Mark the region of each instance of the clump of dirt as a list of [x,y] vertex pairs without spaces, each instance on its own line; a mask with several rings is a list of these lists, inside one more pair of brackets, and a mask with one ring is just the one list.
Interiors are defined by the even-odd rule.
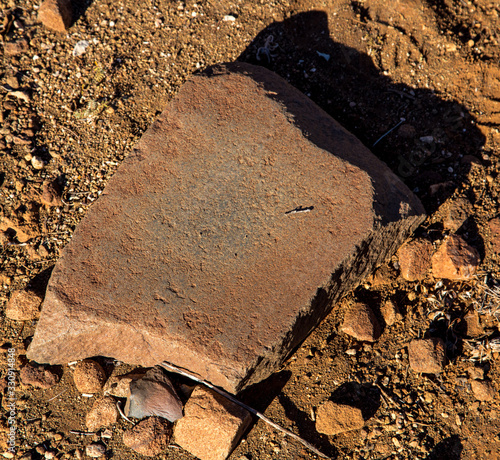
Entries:
[[[0,36],[3,42],[3,64],[0,70],[0,244],[0,298],[4,306],[12,291],[28,287],[42,292],[61,249],[70,240],[72,232],[128,152],[190,74],[215,63],[240,60],[265,66],[284,77],[360,138],[408,184],[422,200],[430,217],[416,232],[437,246],[446,235],[456,233],[480,252],[481,264],[475,277],[467,282],[426,279],[409,282],[401,278],[396,257],[335,308],[263,389],[244,396],[269,417],[300,435],[329,456],[350,459],[453,459],[500,458],[499,397],[484,402],[474,389],[481,380],[499,390],[500,247],[490,220],[499,214],[500,73],[499,58],[500,7],[492,1],[413,0],[401,3],[376,0],[296,0],[213,2],[150,0],[143,2],[100,0],[82,2],[75,12],[75,21],[66,34],[51,32],[36,21],[39,3],[31,0],[0,0]],[[103,441],[114,459],[137,458],[120,440],[129,423],[122,419],[110,429],[86,436],[85,417],[94,399],[82,397],[73,385],[71,367],[63,366],[60,383],[44,390],[16,384],[17,451],[38,459],[50,451],[58,458],[76,458],[90,442]],[[234,459],[312,458],[303,446],[258,421],[233,454]],[[370,305],[378,315],[388,300],[399,310],[399,320],[386,327],[375,344],[358,343],[340,331],[346,306],[359,301]],[[316,409],[327,400],[360,406],[366,423],[363,429],[330,437],[317,432],[314,424]],[[442,373],[419,375],[409,368],[407,345],[414,338],[439,337],[446,343],[447,360]],[[0,316],[3,349],[16,348],[16,370],[25,364],[24,355],[37,321],[14,321]],[[0,418],[0,452],[8,448],[8,401],[4,393]],[[193,458],[172,445],[159,458]],[[72,56],[75,45],[84,39],[90,44],[82,56]],[[124,373],[128,366],[104,362],[107,372]],[[9,369],[6,352],[0,362],[3,379]],[[47,201],[48,183],[57,195],[55,201]],[[448,212],[454,205],[466,210],[457,214]]]

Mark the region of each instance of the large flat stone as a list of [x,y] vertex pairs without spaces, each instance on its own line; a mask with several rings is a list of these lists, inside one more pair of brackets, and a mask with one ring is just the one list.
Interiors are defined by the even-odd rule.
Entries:
[[41,317],[27,357],[39,362],[62,363],[100,354],[134,364],[152,366],[164,360],[198,373],[204,378],[233,392],[267,377],[325,316],[339,297],[359,283],[373,268],[391,256],[423,218],[424,211],[419,201],[381,161],[313,102],[274,73],[248,64],[234,63],[210,68],[189,80],[119,168],[102,195],[81,222],[54,269],[44,300]]

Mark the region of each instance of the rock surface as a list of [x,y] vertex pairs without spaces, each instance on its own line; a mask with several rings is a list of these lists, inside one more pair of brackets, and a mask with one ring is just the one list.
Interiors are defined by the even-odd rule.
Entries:
[[119,415],[115,400],[111,396],[106,396],[95,401],[91,409],[86,416],[86,426],[90,432],[96,431],[100,428],[109,426],[117,421]]
[[388,300],[382,304],[380,308],[380,312],[387,326],[391,326],[397,322],[402,320],[402,315],[399,310],[396,304],[390,300]]
[[471,380],[471,388],[476,399],[480,401],[490,401],[494,399],[496,393],[494,388],[491,383],[492,382],[487,381],[475,380]]
[[420,280],[424,278],[431,267],[431,258],[433,250],[432,242],[422,238],[419,238],[403,245],[398,251],[398,259],[402,276],[405,280],[410,281]]
[[184,410],[185,414],[183,418],[176,423],[174,430],[174,439],[177,444],[201,460],[224,460],[228,457],[251,422],[251,416],[246,410],[213,391],[202,386],[197,386],[194,390],[186,404]]
[[158,455],[168,447],[172,434],[172,424],[160,417],[152,417],[143,420],[123,434],[123,443],[129,448],[142,455],[150,457],[154,457]]
[[43,299],[35,292],[27,290],[20,290],[13,292],[5,308],[5,316],[10,319],[18,321],[27,321],[39,318],[41,305]]
[[44,0],[39,9],[38,16],[39,21],[43,23],[45,27],[60,32],[65,32],[71,24],[72,18],[72,9],[71,0]]
[[341,330],[345,333],[353,337],[357,340],[362,341],[374,342],[380,337],[381,331],[381,326],[372,310],[368,305],[361,303],[356,303],[346,312]]
[[106,446],[103,444],[99,442],[94,442],[86,446],[85,451],[85,452],[88,457],[95,458],[99,458],[105,455],[106,451]]
[[480,261],[479,254],[477,250],[469,245],[460,236],[454,235],[446,237],[432,258],[432,273],[435,278],[441,278],[453,280],[467,280],[472,278],[475,274]]
[[48,368],[42,365],[36,364],[38,363],[31,362],[22,367],[20,371],[20,376],[21,382],[25,385],[31,385],[37,388],[47,389],[55,385],[59,382],[60,378],[57,374]]
[[332,436],[349,431],[360,429],[364,426],[365,422],[362,415],[362,411],[358,408],[343,404],[335,403],[331,401],[327,401],[318,408],[316,416],[316,428],[319,433],[321,433]]
[[337,300],[391,255],[423,218],[424,208],[404,184],[361,143],[300,92],[266,69],[239,62],[208,68],[204,73],[192,77],[142,138],[133,153],[124,162],[77,229],[52,272],[40,320],[27,355],[40,362],[63,363],[90,356],[105,356],[148,367],[167,360],[233,392],[268,377],[330,310]]
[[160,367],[156,366],[146,373],[142,378],[131,381],[129,386],[130,392],[125,409],[126,414],[130,417],[141,418],[152,416],[156,416],[164,418],[172,422],[179,420],[183,416],[182,409],[182,404],[170,380]]
[[92,394],[96,393],[102,390],[106,380],[106,373],[100,364],[94,360],[86,359],[77,364],[73,373],[74,384],[81,393]]
[[443,368],[445,360],[445,348],[444,343],[441,339],[435,338],[428,339],[420,339],[411,341],[408,347],[409,360],[411,369],[419,373],[440,373]]
[[500,254],[500,218],[496,217],[498,218],[491,219],[488,223],[490,234],[490,239],[491,251],[496,254]]

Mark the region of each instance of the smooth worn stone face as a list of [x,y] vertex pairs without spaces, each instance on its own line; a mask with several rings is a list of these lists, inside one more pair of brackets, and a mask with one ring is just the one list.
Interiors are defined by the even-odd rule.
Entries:
[[147,367],[166,361],[187,369],[232,392],[268,377],[330,310],[334,302],[392,254],[423,218],[424,212],[419,201],[396,176],[363,145],[309,99],[271,71],[241,62],[212,67],[191,78],[128,156],[74,234],[52,273],[40,320],[27,356],[39,362],[63,363],[90,356],[106,356]]

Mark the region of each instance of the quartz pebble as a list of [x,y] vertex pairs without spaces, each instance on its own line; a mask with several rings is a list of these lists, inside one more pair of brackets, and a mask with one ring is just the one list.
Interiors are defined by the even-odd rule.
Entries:
[[101,391],[106,380],[106,375],[104,370],[98,362],[90,359],[85,359],[77,364],[74,370],[73,377],[77,389],[82,393],[89,394],[93,394]]

